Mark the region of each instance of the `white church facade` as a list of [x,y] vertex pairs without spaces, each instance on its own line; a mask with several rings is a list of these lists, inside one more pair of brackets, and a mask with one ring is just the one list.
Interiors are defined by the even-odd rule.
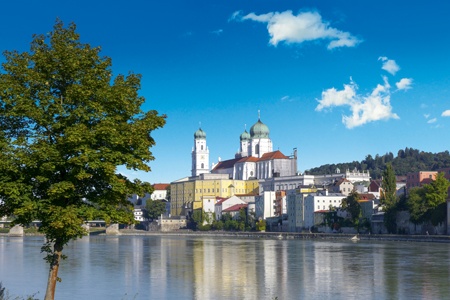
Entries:
[[192,150],[192,169],[191,176],[195,177],[205,173],[220,174],[227,174],[229,179],[242,180],[260,180],[275,177],[292,176],[297,174],[297,151],[295,148],[293,155],[289,156],[284,155],[280,150],[273,151],[272,141],[269,136],[270,132],[268,127],[260,119],[250,128],[250,133],[245,130],[240,136],[240,145],[238,153],[235,154],[235,158],[218,162],[212,165],[211,171],[208,167],[209,161],[209,150],[206,143],[206,134],[200,127],[194,134],[194,146]]

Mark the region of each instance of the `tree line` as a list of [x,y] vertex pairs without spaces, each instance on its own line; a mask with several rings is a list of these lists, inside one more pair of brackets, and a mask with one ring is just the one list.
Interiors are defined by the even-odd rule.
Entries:
[[417,149],[405,147],[405,149],[401,149],[398,151],[396,156],[391,152],[381,155],[376,154],[374,158],[370,153],[364,160],[344,163],[331,164],[327,164],[314,168],[305,171],[306,174],[317,175],[331,174],[336,172],[336,169],[340,169],[342,172],[348,169],[351,170],[355,169],[360,170],[365,170],[370,172],[371,178],[376,179],[380,179],[385,168],[386,164],[390,163],[395,171],[395,175],[405,175],[410,172],[425,171],[423,170],[434,171],[450,166],[450,155],[449,151],[434,153],[421,151]]
[[[445,174],[441,172],[436,176],[435,180],[420,187],[416,187],[409,189],[408,193],[400,196],[396,195],[396,182],[394,169],[391,164],[387,164],[382,174],[382,189],[380,197],[380,204],[384,213],[384,225],[389,233],[401,233],[401,229],[398,228],[397,219],[397,214],[402,211],[408,211],[410,216],[410,221],[415,224],[431,225],[436,226],[445,222],[447,215],[447,205],[446,200],[448,196],[448,190],[450,186],[450,182],[445,178]],[[361,211],[361,207],[358,201],[361,198],[355,190],[349,196],[343,199],[341,208],[348,212],[353,226],[359,230],[362,219]]]

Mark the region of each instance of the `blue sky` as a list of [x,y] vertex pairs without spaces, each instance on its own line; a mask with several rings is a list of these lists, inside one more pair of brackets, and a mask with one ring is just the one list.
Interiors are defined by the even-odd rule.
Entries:
[[57,17],[66,23],[75,22],[83,42],[102,47],[102,54],[112,58],[114,74],[138,73],[143,75],[140,94],[146,98],[144,110],[154,109],[168,116],[166,126],[152,134],[157,144],[152,150],[156,160],[150,163],[153,172],[143,173],[120,169],[121,173],[153,183],[168,182],[190,175],[193,135],[200,125],[207,135],[207,143],[210,150],[210,163],[232,158],[239,147],[239,135],[257,121],[260,109],[262,122],[268,125],[274,148],[289,156],[294,148],[298,148],[298,167],[300,172],[323,164],[363,160],[369,153],[373,156],[409,147],[431,152],[449,150],[450,106],[450,39],[449,2],[440,0],[418,1],[360,1],[354,0],[292,1],[277,0],[153,1],[29,1],[8,1],[2,5],[3,14],[0,20],[0,50],[28,51],[32,34],[50,32]]

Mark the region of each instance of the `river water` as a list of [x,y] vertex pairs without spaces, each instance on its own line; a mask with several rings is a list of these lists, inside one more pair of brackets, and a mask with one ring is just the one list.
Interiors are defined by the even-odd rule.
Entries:
[[[56,299],[125,299],[331,299],[450,299],[450,244],[399,242],[288,240],[253,239],[218,237],[166,236],[91,236],[70,243],[63,252],[69,257],[62,262],[59,275],[63,279],[56,287]],[[0,280],[8,291],[11,298],[32,295],[40,299],[44,299],[48,268],[39,249],[44,241],[43,237],[14,237],[0,236]]]

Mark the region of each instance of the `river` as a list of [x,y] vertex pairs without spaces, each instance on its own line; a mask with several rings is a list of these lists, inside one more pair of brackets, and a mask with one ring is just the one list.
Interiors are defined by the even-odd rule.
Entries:
[[[62,252],[69,257],[62,262],[59,275],[62,280],[56,287],[56,299],[124,299],[336,299],[450,299],[450,244],[409,242],[294,240],[252,239],[221,237],[163,236],[100,236],[87,237],[70,243]],[[48,269],[40,250],[45,238],[37,236],[15,237],[0,236],[0,279],[11,298],[32,295],[39,299],[44,299]]]

